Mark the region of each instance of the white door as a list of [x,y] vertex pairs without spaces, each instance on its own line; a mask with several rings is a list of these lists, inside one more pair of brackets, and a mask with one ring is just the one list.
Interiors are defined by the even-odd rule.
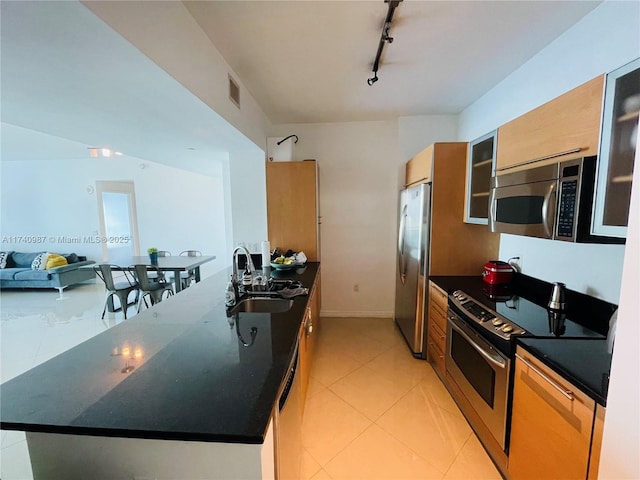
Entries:
[[96,188],[99,207],[100,227],[100,234],[103,256],[103,260],[113,264],[127,264],[131,256],[139,255],[139,242],[134,183],[130,181],[96,181]]

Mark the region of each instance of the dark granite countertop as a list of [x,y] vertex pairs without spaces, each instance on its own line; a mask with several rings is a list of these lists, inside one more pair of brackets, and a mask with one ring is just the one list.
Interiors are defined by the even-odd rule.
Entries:
[[[152,308],[141,313],[1,385],[0,421],[2,429],[41,432],[139,438],[242,443],[262,443],[279,390],[294,351],[295,344],[309,296],[295,297],[292,308],[286,313],[242,313],[236,318],[227,318],[223,295],[230,272],[223,271],[196,284]],[[304,269],[277,273],[278,277],[290,277],[311,288],[319,268],[319,263],[308,263]],[[238,335],[250,340],[253,326],[257,329],[253,345],[244,346]],[[126,348],[131,358],[125,359]],[[134,368],[127,373],[126,366]]]
[[578,339],[552,339],[518,338],[516,342],[548,366],[564,377],[601,405],[606,406],[606,402],[611,364],[612,355],[608,353],[606,340]]
[[[608,319],[617,306],[576,292],[567,291],[567,299],[572,308],[567,310],[567,316],[582,325],[599,334],[599,338],[546,338],[518,337],[517,342],[546,364],[580,388],[597,402],[605,406],[612,355],[607,352],[606,336],[608,327]],[[514,275],[514,282],[508,286],[488,288],[481,276],[435,276],[428,278],[449,294],[456,290],[462,290],[472,297],[482,302],[490,308],[504,314],[506,310],[500,308],[501,298],[507,298],[512,294],[522,296],[543,307],[548,294],[551,290],[550,284],[524,275]]]

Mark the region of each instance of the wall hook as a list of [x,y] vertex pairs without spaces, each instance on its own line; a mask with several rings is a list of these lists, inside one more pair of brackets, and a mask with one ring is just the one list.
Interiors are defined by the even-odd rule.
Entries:
[[295,137],[294,143],[297,143],[298,141],[298,136],[294,134],[293,134],[284,138],[276,143],[278,145],[282,144],[282,143],[290,138]]

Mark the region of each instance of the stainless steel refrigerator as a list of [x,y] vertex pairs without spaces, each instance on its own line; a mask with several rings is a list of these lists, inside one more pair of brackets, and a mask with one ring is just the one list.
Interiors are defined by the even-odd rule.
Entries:
[[431,211],[431,184],[427,183],[404,189],[400,193],[399,224],[396,276],[395,319],[415,357],[426,358],[426,325],[428,292],[426,286],[428,282],[429,266]]

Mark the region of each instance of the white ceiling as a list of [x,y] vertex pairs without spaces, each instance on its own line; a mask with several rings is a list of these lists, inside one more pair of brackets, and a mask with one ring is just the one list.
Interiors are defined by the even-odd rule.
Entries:
[[2,160],[28,160],[89,158],[88,147],[108,147],[123,152],[130,157],[145,159],[207,173],[218,172],[216,165],[209,168],[210,162],[225,159],[231,149],[257,148],[218,115],[81,4],[77,2],[21,2],[1,1],[1,40]]
[[459,113],[601,3],[589,1],[402,1],[395,11],[390,32],[395,42],[385,45],[383,59],[378,72],[379,81],[372,86],[367,86],[388,8],[384,0],[359,1],[184,1],[187,8],[274,123],[306,123],[387,119],[410,115]]
[[[458,113],[598,5],[599,1],[404,1],[398,6],[390,33],[396,40],[386,46],[376,85],[367,86],[387,7],[383,0],[333,1],[235,1],[184,2],[186,6],[274,124],[386,119],[409,115]],[[199,162],[205,170],[208,159],[222,158],[231,148],[248,148],[250,142],[79,2],[1,1],[1,40],[2,160],[53,158],[57,136],[66,158],[85,155],[87,146],[108,146],[132,156],[181,166]],[[45,133],[52,137],[36,139],[28,134]]]

